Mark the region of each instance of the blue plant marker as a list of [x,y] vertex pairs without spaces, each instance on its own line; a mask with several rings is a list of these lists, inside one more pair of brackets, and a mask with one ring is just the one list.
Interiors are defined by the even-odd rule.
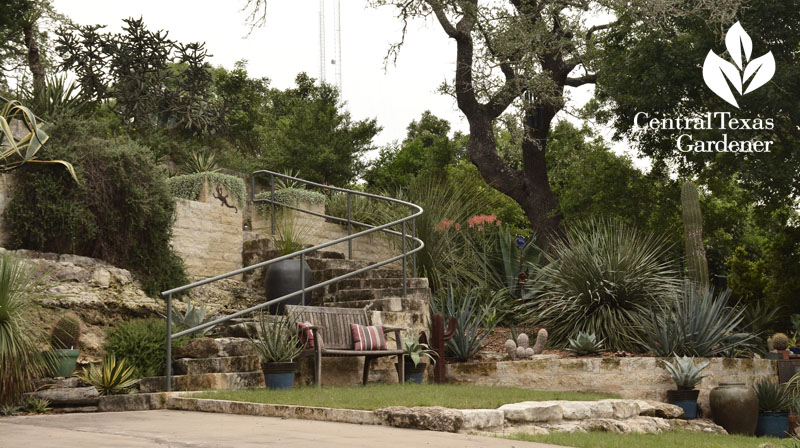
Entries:
[[515,241],[517,247],[521,249],[525,246],[526,242],[525,237],[521,235],[518,235]]

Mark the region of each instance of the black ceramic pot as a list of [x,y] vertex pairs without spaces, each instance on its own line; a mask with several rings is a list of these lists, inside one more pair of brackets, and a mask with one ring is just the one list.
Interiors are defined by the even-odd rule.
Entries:
[[[303,282],[307,288],[313,285],[313,274],[308,264],[298,259],[287,259],[275,263],[269,266],[266,278],[266,285],[267,301],[272,300],[303,289]],[[290,305],[311,304],[311,292],[306,292],[269,307],[269,312],[274,315],[283,314],[285,305]]]

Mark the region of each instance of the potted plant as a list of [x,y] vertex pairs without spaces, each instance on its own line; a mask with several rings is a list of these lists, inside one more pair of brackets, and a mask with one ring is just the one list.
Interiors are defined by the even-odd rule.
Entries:
[[789,342],[789,349],[792,354],[796,355],[800,355],[800,346],[798,346],[798,334],[800,334],[800,314],[793,314],[790,318],[792,326],[793,331],[793,335]]
[[416,339],[402,338],[402,345],[405,352],[404,379],[405,383],[412,383],[421,384],[423,379],[423,375],[427,367],[427,363],[419,362],[425,357],[430,360],[432,366],[436,361],[433,356],[435,353],[428,344],[419,342],[419,335]]
[[759,404],[759,412],[756,430],[756,436],[769,436],[781,438],[786,437],[789,425],[788,411],[791,406],[791,395],[785,386],[764,379],[754,384],[754,388]]
[[789,422],[788,433],[792,436],[796,434],[796,429],[798,425],[798,416],[800,416],[800,395],[792,395],[790,403],[790,409]]
[[295,373],[297,369],[295,358],[303,351],[297,332],[296,327],[290,317],[285,315],[277,316],[268,316],[261,314],[258,320],[258,337],[251,340],[255,350],[261,359],[266,386],[271,389],[289,389],[293,387]]
[[704,377],[699,375],[709,364],[708,360],[695,365],[694,357],[683,356],[682,358],[675,356],[673,363],[665,363],[665,367],[668,372],[676,384],[677,390],[667,390],[667,397],[669,402],[681,407],[684,411],[684,415],[685,419],[693,419],[697,418],[697,399],[699,392],[696,387]]
[[70,377],[74,372],[80,352],[78,348],[81,331],[80,321],[72,317],[66,316],[58,320],[51,332],[50,342],[54,358],[54,376],[59,377]]
[[[274,263],[269,266],[266,277],[266,284],[267,300],[273,300],[300,290],[304,287],[309,288],[313,283],[313,274],[308,263],[298,258],[291,258]],[[286,209],[280,213],[280,218],[275,221],[275,233],[272,238],[273,244],[282,256],[304,249],[309,227],[298,224],[294,210]],[[311,293],[305,293],[293,297],[280,303],[270,306],[270,314],[282,314],[286,304],[293,305],[306,304],[310,302]]]

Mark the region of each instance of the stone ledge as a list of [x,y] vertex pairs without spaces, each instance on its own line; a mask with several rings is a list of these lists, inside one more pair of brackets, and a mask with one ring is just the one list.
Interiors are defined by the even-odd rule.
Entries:
[[98,411],[103,412],[144,411],[145,410],[157,410],[166,409],[167,402],[168,398],[180,396],[185,394],[185,392],[162,392],[160,393],[148,393],[121,395],[117,395],[101,396],[99,400]]

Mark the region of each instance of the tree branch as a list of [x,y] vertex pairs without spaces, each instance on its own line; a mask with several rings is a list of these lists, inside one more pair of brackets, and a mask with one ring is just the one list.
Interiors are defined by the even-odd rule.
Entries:
[[564,86],[577,87],[587,84],[597,83],[597,75],[593,73],[591,74],[587,74],[583,76],[576,78],[568,77],[565,81]]

